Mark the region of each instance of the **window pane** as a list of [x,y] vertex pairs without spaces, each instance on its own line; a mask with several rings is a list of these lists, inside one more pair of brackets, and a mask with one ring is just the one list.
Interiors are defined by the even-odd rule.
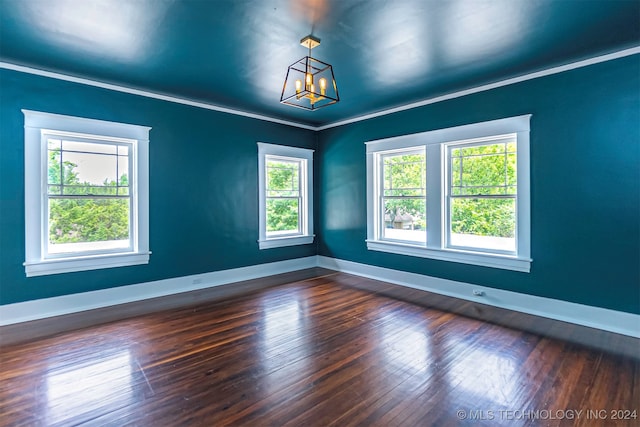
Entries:
[[49,138],[48,167],[48,184],[63,184],[59,187],[50,187],[50,194],[79,195],[129,195],[128,188],[117,188],[122,186],[129,187],[129,147],[125,145],[104,144],[75,141],[61,141]]
[[48,185],[48,194],[57,195],[61,194],[61,186],[57,185]]
[[65,177],[65,183],[81,183],[91,185],[107,185],[117,183],[117,157],[112,155],[86,153],[68,152],[62,151],[63,163],[76,166],[71,168],[73,175],[72,177]]
[[60,150],[61,142],[62,141],[53,139],[48,139],[48,184],[60,184],[62,181],[61,166],[61,154]]
[[299,198],[289,198],[281,199],[267,198],[266,203],[267,234],[286,232],[285,234],[293,232],[299,232]]
[[473,145],[450,148],[450,175],[451,195],[516,195],[516,162],[515,143],[511,138],[503,142],[480,145]]
[[424,196],[426,193],[426,166],[424,153],[414,154],[389,155],[383,156],[384,196]]
[[516,198],[451,198],[451,214],[450,245],[455,246],[514,252],[516,248],[515,236],[516,226]]
[[395,198],[391,199],[385,198],[383,202],[384,213],[383,238],[397,240],[426,243],[426,204],[424,198]]
[[61,140],[53,138],[47,138],[48,145],[48,149],[51,150],[60,150],[61,148]]
[[62,151],[85,152],[107,154],[113,155],[117,154],[117,145],[113,144],[96,142],[94,143],[79,141],[67,140],[63,140],[62,145]]
[[507,174],[506,181],[507,185],[517,185],[517,176],[516,172],[517,156],[515,153],[507,153],[506,158],[506,176]]
[[382,204],[383,224],[380,225],[382,238],[417,243],[426,243],[426,158],[425,151],[421,149],[414,149],[382,156],[382,173],[383,179]]
[[49,199],[49,253],[78,252],[92,250],[128,247],[130,240],[130,230],[129,226],[130,210],[129,199],[99,199],[83,197],[79,198]]
[[118,180],[118,186],[129,186],[129,160],[128,156],[119,156],[118,159],[118,165],[117,163],[118,168],[117,172]]
[[267,162],[267,182],[266,184],[268,197],[297,197],[299,194],[299,181],[300,163],[295,161],[275,161],[271,160]]

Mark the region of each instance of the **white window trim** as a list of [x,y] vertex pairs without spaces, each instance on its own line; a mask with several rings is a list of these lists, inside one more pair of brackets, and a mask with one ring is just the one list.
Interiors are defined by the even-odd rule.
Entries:
[[[259,236],[258,243],[260,249],[265,249],[313,243],[315,236],[313,232],[313,156],[314,150],[266,143],[258,142],[258,184],[259,206]],[[266,225],[266,156],[279,156],[306,161],[306,178],[301,189],[303,201],[303,218],[301,218],[302,229],[300,234],[280,236],[279,237],[267,236]]]
[[[531,267],[530,248],[530,175],[529,135],[531,114],[507,118],[366,142],[367,170],[367,249],[372,250],[419,257],[525,272],[529,272]],[[517,133],[517,175],[518,195],[516,200],[517,206],[516,255],[491,253],[487,252],[447,248],[445,244],[445,208],[446,204],[444,187],[446,170],[445,156],[447,143]],[[379,174],[376,158],[378,153],[412,147],[425,147],[427,155],[427,245],[420,245],[384,240],[380,238],[378,211],[377,207]],[[436,175],[440,179],[428,179]]]
[[[149,135],[150,127],[97,120],[26,110],[22,109],[25,119],[25,270],[27,277],[134,265],[147,264],[149,260],[149,153]],[[135,163],[133,181],[132,209],[137,210],[133,225],[132,248],[124,251],[94,254],[76,254],[64,257],[45,258],[44,242],[45,234],[43,224],[47,219],[43,209],[46,204],[46,140],[41,136],[44,130],[102,136],[109,138],[119,138],[137,141],[133,153]]]

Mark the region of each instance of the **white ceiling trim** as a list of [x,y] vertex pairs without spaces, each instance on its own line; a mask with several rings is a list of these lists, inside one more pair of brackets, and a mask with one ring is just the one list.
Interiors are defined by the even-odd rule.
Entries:
[[423,100],[380,111],[343,120],[316,127],[315,130],[319,131],[386,115],[448,100],[497,88],[563,72],[625,57],[640,53],[640,46],[627,49],[604,55],[595,57],[580,61],[535,72],[489,84],[479,86],[465,90],[455,92],[432,98],[428,98]]
[[119,85],[112,84],[89,79],[72,76],[60,73],[33,68],[0,61],[0,68],[66,81],[77,83],[130,94],[166,101],[226,113],[292,126],[310,130],[317,130],[316,127],[300,123],[280,119],[272,117],[208,103],[142,90]]
[[19,65],[0,61],[0,68],[62,80],[150,98],[246,117],[316,131],[320,131],[416,108],[497,88],[559,73],[625,57],[640,53],[640,46],[631,48],[559,66],[488,84],[427,99],[372,113],[366,114],[320,126],[313,126],[297,122],[280,119],[268,116],[203,102],[112,84]]

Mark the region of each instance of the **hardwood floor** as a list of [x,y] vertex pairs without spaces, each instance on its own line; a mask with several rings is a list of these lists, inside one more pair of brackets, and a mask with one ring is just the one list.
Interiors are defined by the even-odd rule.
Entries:
[[174,308],[20,344],[3,345],[0,360],[0,424],[6,426],[127,425],[150,426],[283,426],[338,426],[557,425],[640,425],[640,360],[514,329],[433,308],[426,299],[413,302],[391,295],[397,287],[350,275],[337,273],[235,295],[223,300],[203,302],[184,308]]

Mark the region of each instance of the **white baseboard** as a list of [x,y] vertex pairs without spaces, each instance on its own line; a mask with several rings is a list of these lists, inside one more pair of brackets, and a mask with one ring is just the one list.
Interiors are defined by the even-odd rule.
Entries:
[[41,319],[143,300],[202,289],[305,269],[317,266],[317,256],[282,261],[181,277],[80,293],[4,305],[0,306],[0,326]]
[[[159,297],[202,289],[316,267],[321,267],[417,289],[543,317],[599,329],[633,337],[640,338],[640,315],[492,288],[348,261],[321,256],[308,257],[156,281],[17,303],[0,306],[0,326],[40,319]],[[473,296],[474,289],[483,292],[483,296]]]
[[[325,268],[413,288],[511,310],[590,327],[638,338],[640,338],[640,315],[542,297],[519,293],[417,274],[322,256],[318,256],[318,266]],[[475,290],[483,292],[483,296],[472,295]]]

